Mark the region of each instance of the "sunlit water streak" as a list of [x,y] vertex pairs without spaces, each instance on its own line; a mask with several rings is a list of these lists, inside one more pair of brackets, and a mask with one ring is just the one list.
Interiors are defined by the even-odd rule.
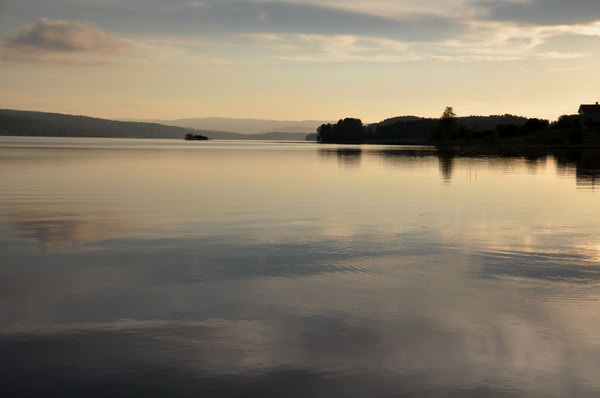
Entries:
[[468,396],[594,397],[600,395],[600,312],[600,209],[596,183],[600,174],[600,155],[592,151],[463,152],[421,147],[345,146],[294,143],[1,137],[0,142],[0,353],[0,395],[15,396]]

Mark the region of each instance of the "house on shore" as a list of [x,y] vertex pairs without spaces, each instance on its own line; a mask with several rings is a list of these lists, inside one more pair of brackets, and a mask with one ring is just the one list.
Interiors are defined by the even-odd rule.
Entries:
[[600,126],[600,105],[597,101],[594,105],[588,105],[582,104],[579,109],[578,114],[579,112],[579,117],[580,125],[586,128],[596,127]]

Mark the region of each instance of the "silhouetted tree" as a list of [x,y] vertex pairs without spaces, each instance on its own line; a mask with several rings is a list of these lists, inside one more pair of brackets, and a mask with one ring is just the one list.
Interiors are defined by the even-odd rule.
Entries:
[[322,124],[317,130],[317,140],[320,142],[363,142],[366,138],[366,129],[361,120],[354,118],[346,118],[344,119],[340,119],[335,125],[329,124]]
[[523,131],[527,133],[532,132],[544,130],[548,128],[549,126],[549,122],[550,121],[542,119],[532,118],[527,120],[527,121],[523,127]]
[[579,144],[583,142],[584,135],[583,134],[583,130],[580,128],[571,128],[569,132],[569,141],[574,144]]
[[557,129],[567,129],[580,128],[579,117],[579,115],[561,115],[556,122],[552,123],[551,127]]
[[448,106],[445,109],[439,120],[438,126],[434,129],[433,134],[433,138],[438,141],[442,141],[450,139],[457,137],[458,129],[457,117],[452,107]]
[[441,117],[441,124],[447,128],[451,128],[456,126],[456,115],[453,109],[453,107],[446,107]]
[[365,131],[362,121],[360,119],[352,118],[346,118],[338,121],[335,128],[336,133],[342,140],[346,141],[350,141],[363,140]]
[[496,127],[496,131],[498,135],[499,138],[515,137],[519,135],[521,130],[519,126],[512,124],[501,124]]
[[333,136],[333,125],[331,124],[323,124],[317,128],[317,141],[322,142],[332,142],[334,137]]

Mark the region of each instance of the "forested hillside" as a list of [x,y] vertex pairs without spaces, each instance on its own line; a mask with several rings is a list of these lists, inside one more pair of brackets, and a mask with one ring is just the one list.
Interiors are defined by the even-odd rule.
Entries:
[[[192,130],[185,128],[152,123],[126,122],[81,116],[52,113],[11,110],[0,110],[0,135],[31,136],[92,137],[135,138],[182,138]],[[195,133],[211,136],[211,131],[193,130]]]

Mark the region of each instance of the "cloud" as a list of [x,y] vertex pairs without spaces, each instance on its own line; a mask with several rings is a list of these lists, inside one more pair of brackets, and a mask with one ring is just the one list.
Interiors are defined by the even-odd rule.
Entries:
[[600,21],[600,6],[597,0],[512,0],[508,1],[492,0],[484,0],[479,3],[480,7],[487,11],[489,19],[500,21],[510,21],[528,24],[549,25],[579,24]]
[[[590,8],[591,1],[575,0],[572,10],[563,13],[565,5],[555,0],[408,0],[400,2],[391,0],[344,0],[174,0],[170,2],[133,0],[126,3],[114,1],[100,4],[91,1],[58,0],[51,6],[38,0],[19,0],[21,10],[27,9],[28,20],[42,16],[48,17],[29,25],[6,42],[4,60],[82,65],[100,65],[117,63],[116,55],[131,43],[117,36],[104,32],[92,24],[76,21],[89,19],[91,14],[97,24],[122,35],[135,38],[135,54],[128,54],[127,64],[142,64],[154,66],[158,64],[203,65],[213,64],[250,65],[295,62],[327,63],[332,62],[394,63],[427,60],[443,62],[498,62],[532,60],[567,60],[588,56],[592,51],[585,48],[539,48],[554,36],[572,35],[571,44],[585,36],[600,36],[600,20],[600,15]],[[57,21],[63,15],[67,15],[74,21]],[[57,10],[70,10],[61,15]],[[163,45],[167,46],[168,54],[164,53]],[[537,18],[538,13],[549,18]]]
[[403,42],[389,39],[373,38],[348,35],[285,34],[284,34],[253,34],[242,36],[251,42],[265,47],[273,53],[273,59],[298,62],[404,62],[417,59],[411,54],[407,53],[408,44]]
[[17,34],[9,38],[5,41],[3,58],[8,61],[25,62],[35,62],[56,63],[78,65],[97,65],[110,64],[106,57],[120,52],[130,46],[129,42],[115,35],[102,31],[93,24],[74,21],[49,20],[45,18],[41,18],[34,23],[28,24]]
[[544,53],[539,53],[535,54],[535,58],[541,60],[564,60],[582,58],[588,55],[584,53],[570,53],[550,52],[546,52]]
[[[470,0],[445,0],[442,2],[438,0],[405,0],[401,1],[393,0],[372,0],[368,1],[360,0],[308,0],[305,2],[324,7],[353,11],[358,13],[402,19],[413,16],[420,16],[424,15],[445,17],[443,18],[453,17],[466,18],[473,14],[472,8],[467,6]],[[288,2],[293,2],[297,0],[288,0]]]
[[487,32],[484,38],[467,35],[458,40],[448,40],[430,43],[420,43],[406,42],[383,38],[347,35],[283,34],[259,34],[243,35],[245,43],[262,46],[261,54],[266,58],[286,62],[315,63],[347,62],[356,63],[399,63],[429,60],[444,62],[500,62],[534,60],[571,60],[588,56],[590,52],[558,50],[550,50],[540,51],[539,46],[555,35],[567,32],[584,31],[583,27],[549,27],[545,28],[523,27],[506,27],[496,23],[486,23],[476,27],[475,32]]
[[[463,28],[462,21],[444,14],[427,12],[427,7],[416,8],[416,0],[412,0],[410,9],[394,7],[389,9],[391,2],[379,1],[373,8],[374,12],[365,12],[370,9],[356,1],[348,3],[325,1],[268,0],[205,0],[201,1],[175,0],[167,2],[134,0],[123,2],[97,2],[66,0],[56,0],[52,5],[38,0],[22,0],[18,3],[22,13],[36,11],[36,15],[59,19],[66,9],[72,19],[87,20],[92,16],[96,22],[113,30],[127,34],[169,37],[214,37],[241,34],[264,33],[354,35],[423,41],[437,40]],[[423,0],[428,4],[435,0]]]

